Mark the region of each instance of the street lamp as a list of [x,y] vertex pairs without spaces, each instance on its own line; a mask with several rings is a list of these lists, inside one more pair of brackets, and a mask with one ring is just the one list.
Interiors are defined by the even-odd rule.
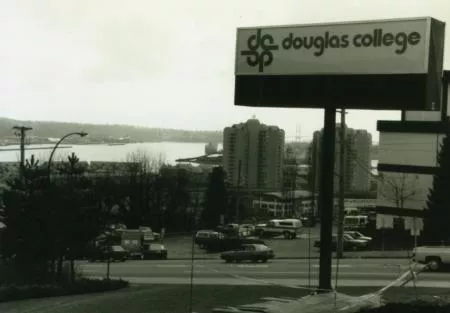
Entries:
[[84,137],[88,135],[88,133],[81,131],[83,132],[74,132],[67,134],[60,139],[56,144],[53,149],[50,155],[47,166],[48,178],[50,182],[50,176],[51,164],[53,156],[56,150],[62,141],[67,138],[74,135],[77,135],[81,137]]

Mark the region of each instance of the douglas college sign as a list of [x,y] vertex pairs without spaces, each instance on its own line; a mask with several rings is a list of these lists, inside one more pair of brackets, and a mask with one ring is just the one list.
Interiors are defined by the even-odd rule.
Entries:
[[[236,105],[296,107],[327,107],[327,101],[318,101],[307,95],[312,93],[317,100],[324,91],[329,98],[331,91],[339,104],[345,103],[348,108],[379,109],[439,109],[440,80],[442,73],[444,33],[444,23],[430,18],[403,19],[345,23],[246,28],[237,29],[237,39],[235,72],[236,78]],[[339,95],[345,90],[345,99]]]

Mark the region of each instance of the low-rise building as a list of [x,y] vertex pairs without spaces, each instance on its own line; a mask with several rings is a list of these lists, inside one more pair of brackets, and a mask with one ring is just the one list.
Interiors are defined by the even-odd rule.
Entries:
[[429,190],[432,185],[434,175],[438,169],[437,158],[444,136],[450,132],[450,112],[448,94],[450,79],[450,71],[445,71],[443,96],[441,109],[434,111],[404,111],[400,121],[378,121],[377,129],[380,133],[378,173],[379,173],[377,203],[377,228],[392,228],[394,224],[394,219],[404,219],[405,228],[411,229],[411,218],[415,218],[416,230],[411,230],[411,234],[419,234],[423,226],[422,219]]

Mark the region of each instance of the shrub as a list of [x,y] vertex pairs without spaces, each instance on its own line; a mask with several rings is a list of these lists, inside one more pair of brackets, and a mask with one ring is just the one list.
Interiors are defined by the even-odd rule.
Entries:
[[109,280],[105,279],[101,280],[87,279],[80,279],[75,282],[76,283],[59,285],[55,284],[41,285],[8,285],[0,286],[0,302],[4,302],[20,300],[34,298],[38,298],[59,296],[81,294],[118,290],[119,289],[129,287],[129,282],[122,280]]

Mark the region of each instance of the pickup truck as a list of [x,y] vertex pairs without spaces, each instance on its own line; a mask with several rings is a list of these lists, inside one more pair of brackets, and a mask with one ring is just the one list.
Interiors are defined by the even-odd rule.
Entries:
[[413,251],[413,261],[423,264],[427,264],[429,269],[432,271],[436,271],[442,268],[443,265],[450,265],[450,246],[446,246],[442,245],[443,246],[420,246],[416,247]]

